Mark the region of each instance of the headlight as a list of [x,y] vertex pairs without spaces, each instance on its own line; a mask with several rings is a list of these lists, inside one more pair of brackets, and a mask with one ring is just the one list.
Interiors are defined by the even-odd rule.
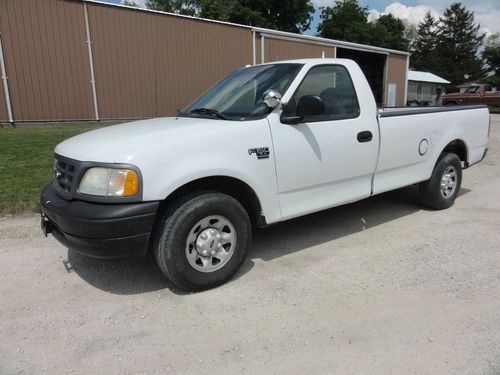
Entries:
[[79,193],[100,196],[125,197],[129,197],[135,195],[139,190],[139,180],[136,172],[128,169],[122,169],[95,167],[87,170],[80,183],[79,188]]

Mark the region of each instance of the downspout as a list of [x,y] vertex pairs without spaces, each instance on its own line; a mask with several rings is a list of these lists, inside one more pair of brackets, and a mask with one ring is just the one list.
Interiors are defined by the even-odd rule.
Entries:
[[262,64],[265,63],[264,46],[264,42],[265,38],[264,35],[261,35],[261,62]]
[[254,30],[252,30],[252,51],[253,55],[252,65],[256,66],[256,39],[255,41],[256,35],[256,31]]
[[389,55],[386,55],[384,67],[383,76],[383,89],[382,108],[383,108],[387,106],[388,96],[388,71],[389,59]]
[[408,77],[409,65],[410,55],[407,55],[406,67],[405,78],[405,86],[404,101],[403,106],[405,106],[407,105],[408,87]]
[[8,119],[11,124],[14,124],[14,121],[13,117],[11,104],[10,95],[8,84],[8,79],[6,71],[4,56],[3,52],[3,48],[1,34],[0,32],[0,69],[1,77],[3,84],[4,91],[5,97],[5,101],[7,109]]
[[89,61],[90,71],[91,80],[90,81],[92,89],[95,117],[96,121],[100,121],[98,107],[96,88],[96,84],[95,77],[93,59],[92,46],[90,30],[88,12],[86,3],[84,3],[85,24],[86,26],[87,41]]

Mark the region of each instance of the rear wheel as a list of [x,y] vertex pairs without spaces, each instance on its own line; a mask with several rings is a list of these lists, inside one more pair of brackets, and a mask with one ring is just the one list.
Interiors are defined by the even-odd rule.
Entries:
[[419,198],[421,203],[431,208],[439,210],[448,208],[452,206],[460,190],[462,177],[462,170],[460,160],[456,154],[448,153],[443,153],[436,164],[431,177],[428,181],[423,182],[419,184]]
[[227,195],[215,192],[198,192],[183,198],[164,214],[157,226],[153,244],[157,263],[164,274],[175,284],[184,290],[197,291],[212,288],[225,282],[231,278],[238,269],[244,260],[251,241],[251,224],[247,213],[241,204],[233,198]]

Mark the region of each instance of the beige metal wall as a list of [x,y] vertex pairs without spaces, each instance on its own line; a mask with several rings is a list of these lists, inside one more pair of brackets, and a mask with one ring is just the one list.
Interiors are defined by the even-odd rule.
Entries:
[[[253,34],[251,28],[89,2],[78,0],[0,0],[0,32],[2,37],[14,121],[71,120],[92,120],[96,118],[92,88],[84,7],[87,7],[91,42],[97,102],[100,119],[128,119],[172,115],[177,108],[183,108],[214,83],[230,72],[253,62]],[[335,57],[335,47],[308,40],[281,39],[265,36],[264,41],[265,62],[287,59],[311,57]],[[388,65],[387,82],[397,84],[397,103],[403,105],[406,73],[406,56],[390,54]],[[0,121],[8,121],[3,86],[0,90]],[[255,62],[261,63],[261,34],[255,31]]]
[[230,72],[252,62],[252,35],[247,29],[177,17],[150,13],[131,9],[118,9],[104,5],[87,3],[92,41],[97,94],[100,119],[147,117],[173,115],[177,108],[183,108],[210,86]]
[[87,4],[91,34],[93,58],[99,114],[101,119],[151,117],[155,115],[156,100],[155,87],[155,42],[156,38],[155,17],[147,13],[125,9],[118,12],[116,8],[102,5]]
[[78,2],[55,0],[0,0],[0,31],[2,35],[5,61],[9,84],[13,114],[16,121],[90,119],[94,117],[92,103],[89,70],[84,21],[83,4]]
[[157,116],[174,114],[177,107],[181,109],[194,100],[203,92],[230,72],[252,63],[252,34],[248,29],[213,23],[202,22],[190,19],[171,16],[156,15],[156,22],[157,33],[160,37],[158,42],[157,65]]
[[278,39],[267,37],[264,41],[264,57],[266,62],[290,59],[305,58],[321,58],[324,52],[325,57],[335,57],[335,48],[330,46],[326,46],[315,44],[299,42],[288,40]]
[[407,65],[407,55],[388,54],[388,65],[387,70],[385,99],[387,103],[388,90],[387,89],[387,85],[392,83],[396,85],[396,106],[404,106],[405,104],[406,71]]
[[[6,122],[8,121],[8,117],[5,99],[4,91],[3,87],[3,83],[1,79],[0,80],[0,122]],[[1,77],[1,73],[0,71],[0,75]]]

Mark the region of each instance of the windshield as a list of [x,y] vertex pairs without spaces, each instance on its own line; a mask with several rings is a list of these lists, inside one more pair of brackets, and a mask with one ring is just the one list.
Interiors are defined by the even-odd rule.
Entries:
[[262,96],[265,91],[273,89],[283,94],[291,83],[303,65],[292,63],[288,64],[280,64],[260,65],[242,69],[234,72],[219,82],[194,102],[183,110],[179,115],[190,117],[208,117],[232,120],[245,120],[263,117],[272,111],[262,101]]

